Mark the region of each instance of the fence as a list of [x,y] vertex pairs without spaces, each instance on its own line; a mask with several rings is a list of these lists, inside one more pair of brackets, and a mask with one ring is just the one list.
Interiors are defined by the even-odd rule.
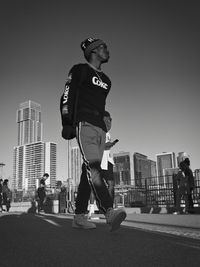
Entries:
[[[174,206],[176,189],[173,175],[169,175],[164,177],[151,177],[143,179],[136,181],[136,185],[115,185],[115,205],[118,206],[120,205],[128,207],[150,206],[153,207]],[[13,192],[12,196],[12,202],[19,202],[30,201],[35,198],[37,192],[33,191],[28,193],[20,192]],[[200,176],[195,176],[195,185],[194,189],[192,193],[194,204],[198,204],[200,199]],[[70,186],[65,188],[66,192],[66,200],[73,204],[75,201],[77,193],[77,187]],[[59,200],[60,190],[53,189],[54,192],[49,191],[48,196],[53,200]]]
[[[167,175],[169,176],[155,177],[151,177],[139,180],[141,181],[134,186],[128,185],[121,185],[115,186],[115,201],[116,205],[126,206],[136,207],[141,206],[150,206],[159,207],[168,206],[170,207],[175,205],[175,196],[177,188],[176,189],[175,175]],[[194,204],[198,205],[200,198],[200,177],[195,177],[194,175],[195,179],[195,184],[194,189],[192,193]]]

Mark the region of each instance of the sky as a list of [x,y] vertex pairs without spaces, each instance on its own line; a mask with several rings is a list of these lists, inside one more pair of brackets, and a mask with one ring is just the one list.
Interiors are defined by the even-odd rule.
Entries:
[[[81,41],[89,37],[101,38],[107,43],[110,54],[110,61],[102,66],[103,71],[109,76],[112,82],[112,87],[106,103],[106,108],[111,114],[113,120],[111,136],[120,140],[113,149],[113,153],[124,151],[132,154],[136,152],[146,155],[150,160],[156,160],[156,154],[164,152],[175,152],[177,157],[178,152],[186,151],[190,156],[192,170],[200,168],[200,93],[199,89],[200,79],[200,6],[198,0],[148,0],[98,1],[28,0],[9,0],[0,2],[0,30],[1,34],[0,51],[0,127],[0,162],[4,163],[3,173],[6,177],[12,177],[13,167],[13,149],[17,144],[17,132],[16,113],[20,103],[30,100],[41,104],[43,128],[43,142],[49,141],[57,143],[57,180],[67,180],[67,142],[61,138],[61,123],[59,109],[59,103],[67,74],[74,64],[85,62],[80,46]],[[71,146],[76,145],[76,141],[72,140]]]

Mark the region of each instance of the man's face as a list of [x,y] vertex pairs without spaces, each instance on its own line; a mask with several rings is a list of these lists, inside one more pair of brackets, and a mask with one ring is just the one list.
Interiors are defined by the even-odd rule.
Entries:
[[96,49],[97,54],[100,59],[102,63],[104,63],[108,62],[110,55],[109,57],[109,52],[106,45],[107,44],[103,44],[101,45],[97,48]]

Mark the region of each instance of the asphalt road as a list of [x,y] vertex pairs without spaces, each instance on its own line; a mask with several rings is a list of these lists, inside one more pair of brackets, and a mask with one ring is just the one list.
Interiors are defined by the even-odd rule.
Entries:
[[97,223],[97,229],[93,230],[88,230],[72,229],[71,224],[71,219],[62,216],[44,215],[34,215],[33,214],[18,214],[0,215],[0,267],[87,267],[93,266],[96,267],[110,267],[139,266],[143,267],[148,266],[156,267],[169,266],[181,267],[188,266],[193,267],[200,266],[200,240],[158,232],[153,232],[134,228],[127,226],[122,226],[120,230],[116,232],[110,233],[107,227],[104,223]]

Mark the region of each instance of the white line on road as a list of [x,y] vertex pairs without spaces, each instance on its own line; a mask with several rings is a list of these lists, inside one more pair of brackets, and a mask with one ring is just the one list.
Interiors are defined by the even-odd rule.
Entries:
[[55,226],[60,227],[62,227],[60,225],[53,221],[52,220],[43,218],[43,220]]

